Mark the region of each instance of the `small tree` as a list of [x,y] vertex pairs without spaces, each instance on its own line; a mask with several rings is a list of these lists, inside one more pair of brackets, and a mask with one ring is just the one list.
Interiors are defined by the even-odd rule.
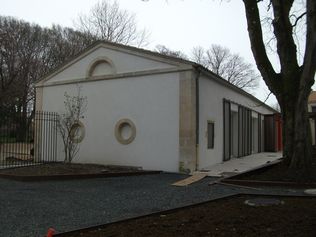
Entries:
[[77,137],[80,133],[81,126],[80,125],[80,119],[84,118],[83,115],[87,108],[87,97],[83,97],[81,94],[81,87],[78,86],[77,95],[71,97],[66,91],[64,95],[65,97],[64,106],[65,104],[65,113],[60,114],[58,122],[57,128],[62,138],[64,149],[65,156],[64,161],[65,162],[71,163],[77,154],[79,150],[80,146],[80,142]]

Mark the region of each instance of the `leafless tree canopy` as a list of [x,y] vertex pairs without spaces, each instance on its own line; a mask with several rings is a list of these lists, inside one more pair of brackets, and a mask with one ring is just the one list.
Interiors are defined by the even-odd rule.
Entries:
[[78,53],[93,41],[93,38],[69,28],[63,28],[56,25],[51,28],[43,28],[38,25],[32,24],[10,17],[0,17],[0,107],[4,107],[24,116],[29,112],[33,110],[34,100],[34,85],[37,80],[54,68],[58,66]]
[[109,0],[104,0],[99,2],[91,9],[89,14],[85,15],[79,15],[78,19],[75,22],[75,26],[78,30],[95,38],[99,40],[105,40],[117,43],[133,45],[139,47],[148,45],[148,38],[149,34],[145,29],[139,30],[137,26],[135,14],[129,12],[120,8],[118,2]]
[[195,62],[205,67],[238,87],[247,91],[253,90],[257,88],[260,76],[256,72],[252,65],[250,63],[246,63],[242,57],[237,54],[232,54],[228,48],[223,47],[219,45],[213,45],[207,50],[199,46],[193,48],[190,57],[180,51],[172,50],[167,47],[163,45],[157,45],[155,50],[161,54],[186,60],[190,59]]
[[28,104],[33,97],[33,91],[30,89],[35,79],[38,75],[37,67],[41,62],[41,45],[43,41],[43,33],[38,25],[31,25],[27,23],[16,20],[17,19],[0,17],[0,84],[1,82],[0,91],[0,101],[1,105],[10,105],[12,101],[14,101],[16,108],[21,111],[26,112]]
[[202,65],[218,75],[222,77],[231,83],[242,89],[249,91],[257,88],[258,86],[259,75],[256,72],[253,67],[250,63],[246,63],[240,55],[236,54],[232,54],[228,48],[223,47],[219,45],[213,45],[208,49],[206,50],[201,47],[197,47],[193,48],[192,53],[192,60]]
[[183,59],[187,59],[187,57],[184,53],[180,51],[172,50],[163,45],[157,45],[156,47],[156,51],[161,54],[169,56],[178,58]]

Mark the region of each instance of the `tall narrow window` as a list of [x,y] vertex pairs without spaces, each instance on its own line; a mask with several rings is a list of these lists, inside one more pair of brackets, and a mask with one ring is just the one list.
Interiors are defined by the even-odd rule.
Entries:
[[207,128],[207,148],[209,149],[213,149],[214,147],[214,122],[208,121]]
[[226,161],[231,159],[231,105],[230,101],[224,99],[223,109],[224,115],[223,113],[224,131],[224,144],[223,149],[224,147],[223,154],[223,160]]

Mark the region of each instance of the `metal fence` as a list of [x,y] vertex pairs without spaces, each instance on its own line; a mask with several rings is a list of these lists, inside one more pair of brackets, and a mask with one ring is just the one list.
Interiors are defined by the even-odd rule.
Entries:
[[29,113],[18,113],[14,111],[5,110],[1,109],[0,112],[0,168],[23,166],[47,162],[55,162],[57,159],[57,133],[58,113],[39,111]]

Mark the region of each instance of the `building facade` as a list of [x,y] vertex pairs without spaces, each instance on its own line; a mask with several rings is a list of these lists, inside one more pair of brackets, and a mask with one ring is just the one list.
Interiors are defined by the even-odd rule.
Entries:
[[[74,96],[79,85],[83,96],[87,97],[88,105],[83,119],[76,125],[79,130],[80,138],[80,150],[75,162],[120,165],[139,166],[145,169],[161,170],[175,172],[190,172],[203,169],[211,165],[225,161],[235,157],[240,157],[255,153],[266,151],[265,135],[275,131],[274,123],[265,118],[277,112],[252,96],[199,65],[189,61],[173,58],[149,51],[127,46],[105,42],[97,42],[73,59],[45,77],[36,86],[36,109],[61,113],[65,110],[64,105],[64,92]],[[62,142],[59,137],[58,156],[60,160],[64,159]]]

